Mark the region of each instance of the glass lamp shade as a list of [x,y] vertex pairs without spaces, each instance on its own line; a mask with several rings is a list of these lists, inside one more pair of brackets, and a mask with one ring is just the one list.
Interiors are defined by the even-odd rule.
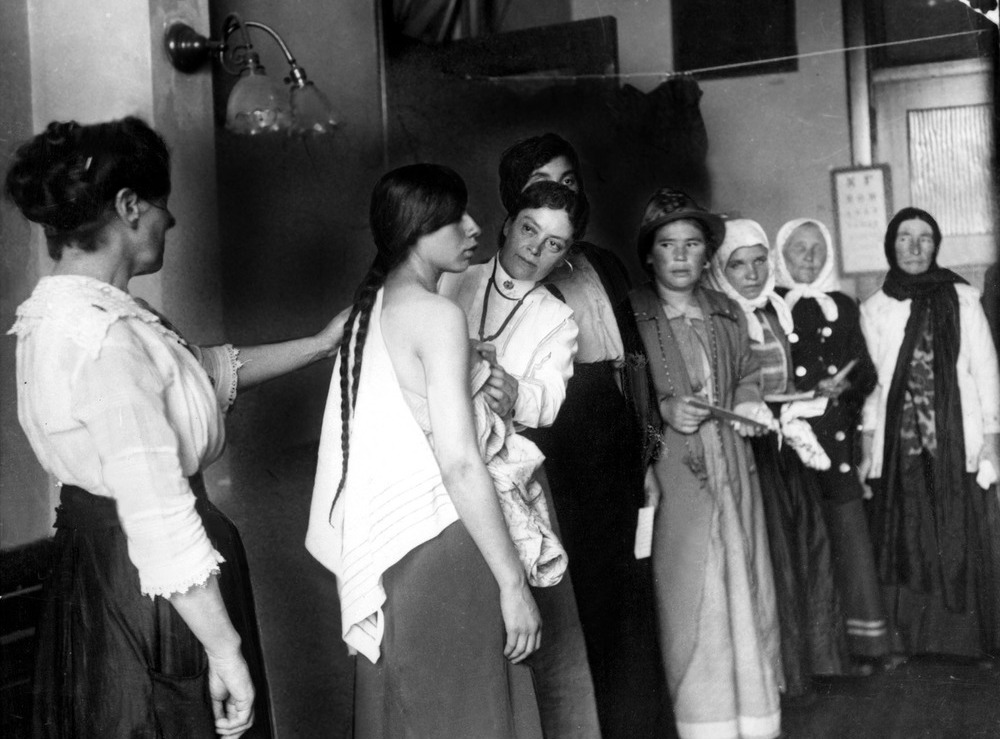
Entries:
[[291,105],[293,122],[292,127],[292,132],[301,135],[319,135],[333,132],[338,123],[329,100],[310,80],[299,86],[293,86],[291,93]]
[[286,95],[276,90],[271,84],[262,67],[251,65],[242,70],[240,78],[231,91],[227,103],[226,126],[232,132],[245,135],[285,131],[291,127],[291,116]]

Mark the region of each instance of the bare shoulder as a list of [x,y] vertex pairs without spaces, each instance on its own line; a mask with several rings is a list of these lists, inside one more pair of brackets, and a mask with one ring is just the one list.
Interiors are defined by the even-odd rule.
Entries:
[[424,290],[415,290],[403,289],[390,296],[385,305],[385,318],[391,323],[394,330],[406,335],[411,343],[418,346],[430,342],[440,343],[450,338],[465,341],[467,337],[467,325],[465,315],[459,306],[444,296]]

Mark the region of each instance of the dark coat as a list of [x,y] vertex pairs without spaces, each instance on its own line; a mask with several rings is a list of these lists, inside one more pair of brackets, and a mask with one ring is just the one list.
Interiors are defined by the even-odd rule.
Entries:
[[[825,500],[843,502],[862,497],[862,489],[856,475],[858,456],[856,439],[861,410],[866,397],[876,387],[877,375],[860,327],[859,310],[855,301],[842,292],[829,293],[836,303],[839,315],[836,321],[827,321],[818,303],[812,298],[801,298],[792,309],[795,331],[789,336],[796,389],[800,391],[812,390],[823,379],[831,377],[852,359],[857,358],[858,363],[849,376],[851,388],[830,404],[823,416],[808,419],[831,462],[830,470],[818,473]],[[784,295],[788,290],[778,288],[779,294]]]

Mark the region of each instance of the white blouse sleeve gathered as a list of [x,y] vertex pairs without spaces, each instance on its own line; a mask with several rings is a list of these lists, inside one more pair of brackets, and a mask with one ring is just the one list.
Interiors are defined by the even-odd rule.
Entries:
[[518,393],[514,408],[514,421],[524,427],[543,428],[552,425],[566,397],[566,385],[573,375],[574,361],[577,351],[578,326],[571,316],[561,321],[537,344],[524,371],[520,374],[505,367],[518,382]]
[[231,408],[237,396],[238,386],[238,372],[244,365],[239,356],[239,349],[231,344],[225,344],[216,346],[190,346],[192,351],[208,375],[211,381],[222,412],[227,413]]
[[181,451],[177,430],[171,425],[163,393],[176,378],[162,375],[147,353],[127,339],[128,328],[119,322],[113,325],[98,357],[81,363],[71,381],[71,415],[84,426],[100,456],[102,480],[116,502],[119,519],[127,539],[130,558],[138,570],[141,591],[148,596],[168,596],[204,583],[212,574],[218,574],[222,558],[210,544],[195,507],[195,498],[181,465]]
[[[94,495],[114,499],[131,560],[137,570],[141,593],[167,597],[206,582],[224,560],[212,545],[203,527],[188,479],[221,455],[225,442],[222,407],[217,395],[226,383],[213,383],[183,339],[132,296],[104,282],[80,275],[43,276],[30,297],[17,309],[17,321],[9,333],[17,335],[18,419],[42,467],[61,484],[77,486]],[[228,349],[208,352],[224,371]]]

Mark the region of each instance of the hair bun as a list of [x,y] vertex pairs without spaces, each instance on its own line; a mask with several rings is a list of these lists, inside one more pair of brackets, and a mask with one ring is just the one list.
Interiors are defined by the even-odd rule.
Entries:
[[74,121],[50,122],[46,129],[16,149],[5,183],[6,192],[26,218],[44,226],[51,255],[57,259],[64,244],[72,241],[86,248],[92,248],[93,235],[106,223],[108,210],[119,190],[129,188],[146,200],[170,194],[169,152],[163,139],[141,119],[130,117],[103,123],[82,125]]

